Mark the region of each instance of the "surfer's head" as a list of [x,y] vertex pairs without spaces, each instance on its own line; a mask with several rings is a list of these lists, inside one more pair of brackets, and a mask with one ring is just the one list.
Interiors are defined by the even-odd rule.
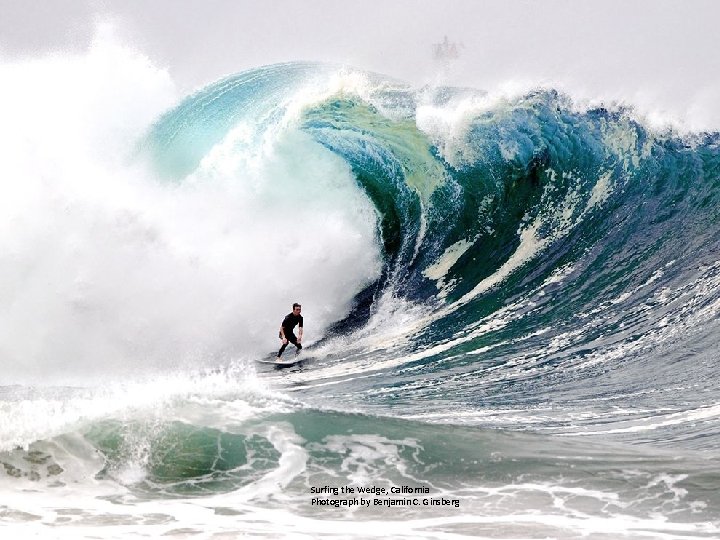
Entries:
[[298,303],[293,303],[292,307],[293,309],[293,313],[298,314],[301,312],[301,305]]

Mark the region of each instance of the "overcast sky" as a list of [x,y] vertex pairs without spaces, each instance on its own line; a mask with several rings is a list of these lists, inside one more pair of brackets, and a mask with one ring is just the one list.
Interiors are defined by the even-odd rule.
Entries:
[[187,92],[222,76],[258,65],[293,60],[321,60],[339,62],[392,75],[418,85],[431,80],[437,69],[431,57],[432,45],[446,36],[464,46],[461,58],[452,66],[452,82],[490,89],[509,80],[564,84],[585,94],[651,102],[702,122],[702,118],[720,125],[720,78],[720,2],[709,0],[616,0],[594,1],[572,0],[361,0],[0,0],[0,55],[6,59],[41,55],[49,51],[81,51],[89,45],[99,21],[112,22],[118,39],[147,55],[158,66],[167,68],[180,89]]

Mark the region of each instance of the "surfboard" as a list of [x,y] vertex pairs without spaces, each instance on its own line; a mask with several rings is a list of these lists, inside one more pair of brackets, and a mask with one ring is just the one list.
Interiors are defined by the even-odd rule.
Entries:
[[286,358],[277,359],[274,355],[269,359],[258,359],[257,362],[263,364],[269,365],[273,365],[278,368],[291,367],[302,363],[305,359],[300,355],[290,355]]

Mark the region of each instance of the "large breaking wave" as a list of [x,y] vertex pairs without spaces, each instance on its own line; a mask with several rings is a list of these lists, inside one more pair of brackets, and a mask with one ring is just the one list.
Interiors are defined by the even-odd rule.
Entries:
[[[687,408],[715,418],[718,396],[708,399],[706,381],[716,368],[708,362],[709,350],[703,346],[695,355],[684,354],[692,344],[714,339],[714,321],[720,305],[719,270],[717,262],[720,138],[715,134],[680,135],[650,130],[627,109],[581,108],[566,95],[542,89],[514,97],[493,97],[476,90],[448,88],[413,89],[378,75],[343,72],[323,65],[287,64],[258,69],[225,79],[191,97],[156,123],[144,146],[163,175],[180,182],[199,167],[218,144],[243,125],[242,144],[234,137],[235,151],[244,153],[246,145],[272,154],[274,144],[295,132],[310,137],[315,144],[342,158],[375,211],[382,270],[368,287],[359,282],[352,312],[328,330],[328,352],[355,344],[359,357],[343,370],[377,374],[354,381],[351,402],[373,404],[383,410],[399,399],[405,408],[398,414],[448,419],[447,410],[464,410],[466,420],[495,421],[497,408],[541,407],[551,401],[555,410],[542,417],[545,428],[595,421],[607,412],[616,429],[633,431],[631,418],[613,412],[632,404],[652,410],[676,407],[680,388]],[[326,377],[343,381],[335,367]]]
[[[4,418],[0,448],[4,471],[19,482],[0,492],[0,517],[15,525],[120,526],[143,532],[202,535],[204,531],[286,535],[328,533],[327,515],[310,504],[308,485],[430,485],[436,494],[460,499],[462,511],[335,512],[333,520],[377,520],[354,536],[412,537],[472,534],[490,537],[713,537],[717,530],[717,465],[712,454],[720,443],[720,395],[716,389],[720,276],[719,261],[720,136],[651,130],[630,108],[582,106],[551,88],[510,96],[452,87],[413,88],[384,76],[325,65],[293,63],[258,68],[215,82],[164,113],[114,168],[70,165],[51,172],[52,187],[38,174],[21,195],[49,214],[11,243],[14,268],[34,271],[4,276],[5,291],[18,290],[5,309],[8,384],[0,387]],[[266,375],[252,362],[273,349],[279,319],[292,301],[303,301],[311,356],[306,368]],[[37,517],[26,484],[41,488],[51,515]],[[78,509],[66,508],[66,490],[78,497]],[[43,297],[47,310],[33,309]]]

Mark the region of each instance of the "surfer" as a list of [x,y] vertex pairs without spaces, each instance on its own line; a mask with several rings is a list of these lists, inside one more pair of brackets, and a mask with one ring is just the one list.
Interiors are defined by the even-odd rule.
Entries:
[[[303,333],[303,318],[301,314],[301,305],[298,303],[293,303],[292,308],[292,312],[286,316],[280,326],[279,337],[282,341],[282,345],[276,357],[279,359],[287,346],[289,342],[294,344],[297,349],[295,354],[299,353],[302,348],[301,342]],[[293,329],[297,325],[299,325],[299,336],[295,336]]]

